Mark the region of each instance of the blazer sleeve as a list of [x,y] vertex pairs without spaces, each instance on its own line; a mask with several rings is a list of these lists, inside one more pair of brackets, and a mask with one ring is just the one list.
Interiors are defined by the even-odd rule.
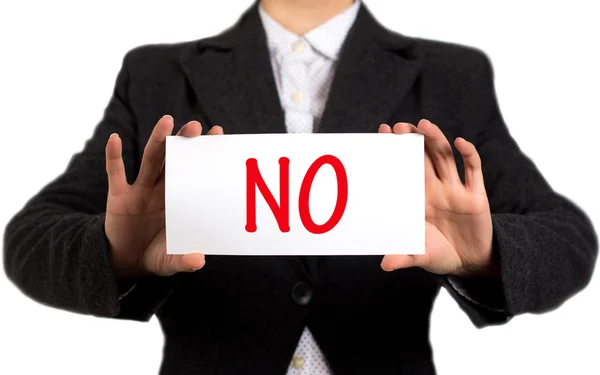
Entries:
[[169,293],[169,278],[149,277],[138,280],[117,280],[110,261],[110,253],[104,229],[104,222],[108,188],[105,164],[105,145],[111,133],[117,132],[123,140],[123,154],[128,180],[132,182],[139,169],[136,141],[137,133],[135,120],[128,102],[129,73],[127,66],[129,52],[125,58],[116,80],[113,94],[101,120],[81,151],[74,155],[63,173],[44,187],[11,219],[5,228],[3,250],[5,272],[9,279],[26,295],[42,304],[82,314],[140,320],[149,320],[161,302]]
[[465,91],[462,119],[471,119],[465,123],[462,136],[474,142],[482,160],[483,174],[492,214],[493,230],[493,250],[500,267],[500,279],[473,279],[445,278],[443,284],[477,327],[505,323],[516,315],[527,313],[544,313],[557,308],[589,283],[595,266],[598,250],[598,241],[590,220],[582,209],[565,197],[553,190],[532,161],[521,150],[510,134],[501,115],[495,92],[492,66],[487,56],[479,52],[476,65],[469,86]]

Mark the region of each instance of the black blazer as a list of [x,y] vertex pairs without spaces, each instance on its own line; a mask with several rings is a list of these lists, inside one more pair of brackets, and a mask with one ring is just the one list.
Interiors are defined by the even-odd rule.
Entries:
[[[445,286],[477,327],[507,322],[515,314],[553,310],[589,283],[597,254],[597,239],[588,218],[576,206],[553,191],[531,161],[519,149],[503,122],[495,96],[491,64],[484,54],[472,48],[402,36],[382,28],[363,5],[343,47],[329,100],[317,132],[376,132],[380,123],[413,122],[425,117],[438,124],[450,140],[460,136],[474,142],[481,155],[493,219],[494,247],[501,264],[501,280],[454,280],[462,287],[450,287],[447,279],[415,268],[387,273],[380,269],[381,256],[299,257],[207,256],[206,266],[197,273],[139,279],[135,288],[119,300],[128,283],[116,280],[110,262],[103,226],[107,189],[103,149],[110,134],[117,131],[122,137],[129,180],[134,181],[145,144],[156,121],[164,114],[174,115],[177,130],[189,120],[199,120],[205,128],[219,124],[229,133],[281,133],[286,131],[268,54],[265,35],[255,3],[234,27],[215,37],[180,44],[144,46],[127,53],[106,113],[82,151],[74,156],[65,172],[32,198],[7,226],[4,239],[4,262],[7,275],[28,296],[47,305],[85,314],[145,321],[156,313],[166,338],[161,374],[285,374],[303,328],[308,325],[336,374],[435,374],[428,334],[431,308],[441,286]],[[463,168],[460,157],[456,158],[461,176]]]

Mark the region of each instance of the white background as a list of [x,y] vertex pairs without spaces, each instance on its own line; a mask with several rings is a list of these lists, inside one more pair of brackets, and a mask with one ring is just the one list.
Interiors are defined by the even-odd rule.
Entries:
[[[63,170],[72,154],[80,149],[102,115],[124,53],[139,44],[193,40],[216,33],[231,25],[252,1],[114,1],[79,2],[57,1],[4,1],[0,7],[0,107],[2,116],[0,158],[2,164],[0,218],[2,227],[29,197]],[[600,229],[600,207],[598,195],[598,91],[600,87],[598,45],[599,27],[593,1],[500,1],[364,0],[383,24],[405,34],[471,45],[486,51],[494,64],[500,105],[509,127],[524,151],[532,157],[554,188],[582,206]],[[518,317],[505,326],[476,330],[445,291],[440,296],[433,311],[431,337],[439,374],[600,374],[598,361],[600,278],[597,273],[589,287],[555,311],[544,315]],[[0,280],[0,374],[156,374],[161,360],[163,337],[155,318],[147,324],[100,319],[72,314],[45,307],[25,297],[1,275]]]

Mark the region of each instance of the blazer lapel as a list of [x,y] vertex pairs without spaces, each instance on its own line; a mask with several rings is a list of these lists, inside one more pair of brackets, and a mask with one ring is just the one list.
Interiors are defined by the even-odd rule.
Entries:
[[[194,108],[203,115],[206,125],[222,125],[226,134],[259,133],[286,133],[283,113],[275,82],[266,41],[266,35],[259,16],[257,1],[241,18],[232,29],[216,37],[202,40],[182,56],[181,64],[194,96]],[[410,39],[391,34],[376,22],[363,4],[342,49],[326,107],[317,132],[375,132],[380,123],[388,121],[392,113],[410,89],[420,69],[420,61],[412,54]],[[318,271],[323,257],[285,257],[286,261],[302,266],[296,271],[315,284],[319,284]]]
[[284,117],[277,90],[266,41],[266,36],[258,13],[257,2],[244,14],[233,28],[221,35],[200,41],[196,49],[182,59],[182,65],[196,98],[195,104],[208,120],[211,125],[222,125],[226,134],[257,133],[285,133]]
[[403,98],[410,90],[420,70],[421,64],[419,57],[413,55],[413,43],[410,39],[386,30],[372,16],[364,4],[361,4],[361,8],[341,50],[339,61],[326,107],[321,121],[316,131],[326,133],[349,132],[349,133],[376,132],[380,124],[389,121],[394,109],[399,106]]
[[[246,133],[286,133],[283,110],[280,103],[266,41],[266,35],[258,13],[257,1],[229,31],[215,37],[202,40],[190,51],[182,57],[182,67],[188,78],[195,97],[195,104],[210,125],[222,125],[227,134]],[[411,88],[421,68],[421,58],[413,53],[413,41],[409,38],[390,32],[382,27],[362,3],[357,18],[344,43],[326,107],[321,120],[315,131],[323,133],[350,132],[375,132],[380,124],[389,121],[391,115]]]

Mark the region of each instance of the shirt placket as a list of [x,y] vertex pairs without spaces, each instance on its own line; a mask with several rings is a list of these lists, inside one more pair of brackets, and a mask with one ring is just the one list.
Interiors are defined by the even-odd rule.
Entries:
[[311,108],[313,98],[311,97],[309,73],[309,65],[311,57],[310,46],[303,39],[299,39],[289,46],[289,50],[282,55],[281,64],[281,80],[285,117],[286,126],[289,133],[307,133],[312,132],[314,119],[313,118]]

